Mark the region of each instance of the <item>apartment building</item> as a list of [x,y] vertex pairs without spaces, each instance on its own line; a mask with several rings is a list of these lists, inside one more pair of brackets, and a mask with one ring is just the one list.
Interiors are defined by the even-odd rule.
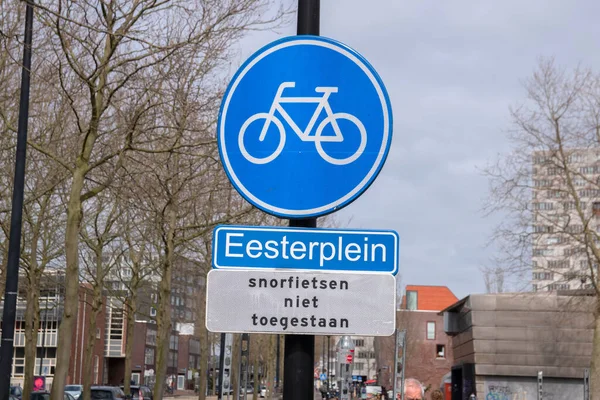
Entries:
[[533,291],[551,291],[591,288],[592,271],[597,272],[597,263],[587,252],[585,228],[593,234],[587,238],[598,241],[600,229],[600,148],[570,150],[564,161],[559,155],[546,152],[535,152],[532,158],[532,197],[530,210],[532,221],[531,237],[532,265],[532,274],[531,279]]
[[[46,385],[49,389],[52,384],[56,366],[56,360],[59,326],[62,321],[64,298],[64,274],[51,270],[46,272],[41,283],[39,303],[40,311],[40,326],[37,337],[34,375],[46,376]],[[67,379],[67,383],[83,381],[84,350],[87,345],[89,337],[93,337],[92,383],[99,384],[103,382],[104,348],[104,335],[105,307],[101,309],[96,320],[96,330],[94,335],[90,335],[88,320],[91,309],[90,298],[91,294],[89,285],[82,284],[79,289],[79,304],[73,332],[73,339],[70,352],[71,355]],[[13,361],[11,379],[11,384],[23,386],[25,367],[25,312],[26,306],[24,289],[20,289],[20,293],[17,299],[17,304],[14,337]],[[1,302],[0,314],[4,305]]]
[[377,372],[377,365],[374,348],[374,337],[353,337],[353,339],[355,346],[354,356],[352,368],[352,373],[353,377],[361,377],[361,380],[365,382],[374,378]]

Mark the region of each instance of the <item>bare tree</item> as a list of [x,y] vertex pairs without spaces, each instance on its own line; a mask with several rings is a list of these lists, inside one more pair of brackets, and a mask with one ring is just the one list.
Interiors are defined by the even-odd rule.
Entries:
[[[127,153],[151,147],[148,142],[138,140],[140,123],[146,118],[146,127],[150,129],[160,127],[165,120],[157,120],[154,127],[147,125],[154,108],[168,100],[160,97],[164,64],[187,53],[191,47],[203,50],[194,61],[213,60],[213,67],[226,62],[229,44],[239,38],[247,29],[264,27],[268,23],[279,20],[280,13],[270,14],[264,13],[271,2],[267,0],[207,1],[171,0],[116,0],[97,2],[73,0],[37,2],[37,16],[50,40],[50,45],[43,55],[55,66],[56,79],[49,82],[48,89],[58,102],[63,102],[70,107],[70,129],[63,131],[63,145],[61,149],[53,151],[34,141],[30,141],[30,146],[64,168],[70,176],[67,200],[67,218],[65,234],[66,276],[79,276],[79,239],[85,202],[112,185]],[[64,310],[59,332],[57,363],[52,390],[52,400],[62,400],[69,363],[69,352],[78,305],[79,282],[75,279],[66,280]],[[173,224],[177,206],[169,206],[165,213],[166,220]],[[165,276],[165,288],[170,285],[168,276]],[[153,147],[152,151],[170,151]],[[219,88],[211,85],[207,90]],[[171,260],[172,252],[165,257]],[[153,140],[146,135],[143,140]]]
[[[132,357],[135,319],[139,308],[139,304],[138,294],[144,287],[148,288],[153,287],[150,279],[155,270],[149,248],[148,231],[152,231],[144,221],[139,218],[139,214],[135,214],[135,209],[126,205],[124,209],[126,216],[122,230],[125,255],[123,259],[123,266],[128,268],[131,273],[126,276],[121,276],[121,280],[125,285],[127,291],[124,303],[126,308],[126,327],[127,334],[126,339],[124,385],[124,390],[125,394],[131,394]],[[121,272],[121,268],[117,271]]]
[[[498,265],[507,276],[522,282],[521,288],[530,287],[532,275],[537,282],[533,290],[555,290],[565,288],[588,288],[598,300],[599,291],[597,266],[600,262],[599,212],[600,208],[600,165],[598,161],[600,153],[600,76],[590,70],[579,68],[569,72],[556,67],[552,60],[541,60],[533,76],[525,82],[527,97],[523,104],[510,110],[514,128],[509,135],[513,151],[486,170],[491,182],[490,202],[487,206],[488,212],[503,212],[503,221],[496,229],[493,240],[500,250]],[[591,369],[592,399],[600,399],[600,303],[596,304]],[[504,283],[504,277],[498,282]]]
[[116,222],[120,217],[120,210],[117,203],[113,201],[110,192],[106,191],[97,196],[86,205],[86,214],[89,221],[84,220],[81,235],[87,251],[82,251],[85,269],[82,273],[84,280],[89,281],[86,289],[90,292],[91,304],[91,309],[85,322],[88,327],[88,335],[85,339],[84,360],[82,367],[83,385],[82,400],[90,400],[91,396],[90,386],[96,382],[92,382],[93,357],[95,344],[97,319],[104,305],[104,284],[107,277],[122,255],[120,249],[115,251],[109,247],[118,237],[117,230],[119,226]]
[[496,266],[494,267],[484,267],[480,269],[483,277],[486,289],[486,293],[504,293],[504,284],[505,274],[503,268],[500,266]]

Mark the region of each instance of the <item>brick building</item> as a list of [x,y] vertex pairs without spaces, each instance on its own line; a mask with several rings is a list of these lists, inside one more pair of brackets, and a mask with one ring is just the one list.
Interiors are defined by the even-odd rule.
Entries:
[[[405,377],[417,378],[426,387],[439,388],[444,376],[450,372],[453,361],[451,341],[444,331],[443,317],[439,312],[459,300],[446,286],[430,286],[408,285],[396,317],[398,330],[406,330],[406,366],[398,366],[398,372],[405,367]],[[378,370],[378,383],[387,388],[393,387],[394,363],[394,336],[375,338],[375,348]]]
[[[89,285],[81,284],[79,294],[79,304],[76,322],[74,330],[75,335],[71,345],[71,358],[67,380],[67,384],[83,382],[83,370],[85,349],[87,348],[90,332],[90,327],[88,323],[89,316],[92,312],[92,290]],[[104,347],[106,331],[105,322],[106,303],[104,301],[102,307],[96,318],[96,326],[93,338],[92,377],[92,384],[102,384],[104,369],[103,371],[105,351]]]
[[[64,275],[53,271],[47,271],[44,275],[40,289],[39,305],[40,309],[40,326],[37,338],[37,349],[34,370],[34,375],[41,375],[46,377],[46,387],[50,390],[55,372],[58,336],[58,328],[62,320],[64,296]],[[89,285],[82,284],[79,289],[79,306],[74,328],[70,361],[67,378],[67,383],[81,383],[83,375],[84,355],[84,350],[87,345],[89,330],[87,320],[91,312],[91,294]],[[17,303],[14,343],[13,364],[11,379],[11,384],[23,386],[25,366],[25,298],[24,293],[20,293]],[[104,304],[96,319],[96,328],[94,336],[94,346],[92,362],[92,383],[102,383],[104,379],[105,314],[106,308]],[[0,309],[1,314],[3,303]]]

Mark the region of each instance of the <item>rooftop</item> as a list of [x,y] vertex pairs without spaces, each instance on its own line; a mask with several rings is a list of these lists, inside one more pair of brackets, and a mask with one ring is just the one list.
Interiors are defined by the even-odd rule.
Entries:
[[[416,285],[407,285],[405,289],[406,292],[417,292],[417,310],[422,311],[440,311],[450,306],[458,301],[458,299],[447,286]],[[402,309],[406,309],[406,296],[403,296],[402,303]]]

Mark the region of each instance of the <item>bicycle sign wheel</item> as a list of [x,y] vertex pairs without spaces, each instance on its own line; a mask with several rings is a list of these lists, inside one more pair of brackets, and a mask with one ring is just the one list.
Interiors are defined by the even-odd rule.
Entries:
[[370,64],[354,50],[336,41],[322,37],[305,35],[284,38],[267,45],[252,55],[235,74],[224,95],[217,125],[217,139],[223,167],[236,190],[249,202],[266,212],[283,218],[303,218],[324,215],[346,206],[364,192],[374,180],[383,166],[391,144],[392,132],[392,110],[386,90],[379,76]]
[[[243,156],[249,161],[255,164],[265,164],[274,160],[281,152],[285,143],[285,130],[280,120],[273,116],[267,113],[257,113],[246,120],[240,129],[239,138],[239,146]],[[244,142],[244,136],[249,126],[255,121],[259,121],[263,119],[265,120],[265,125],[268,129],[268,124],[272,123],[276,125],[279,131],[280,141],[275,151],[261,158],[250,155],[246,149]],[[264,135],[258,138],[259,142],[264,140]]]

